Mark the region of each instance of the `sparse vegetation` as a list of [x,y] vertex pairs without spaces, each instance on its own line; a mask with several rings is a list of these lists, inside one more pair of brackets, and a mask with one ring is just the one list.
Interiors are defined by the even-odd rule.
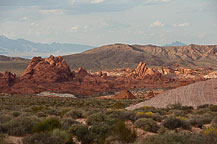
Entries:
[[[139,101],[140,100],[103,100],[91,98],[82,99],[52,98],[43,97],[43,98],[18,95],[16,96],[0,96],[0,134],[0,144],[7,144],[7,136],[18,136],[23,137],[23,144],[47,144],[51,143],[56,144],[72,144],[79,140],[83,144],[99,144],[122,143],[139,143],[137,129],[144,131],[144,134],[149,133],[155,134],[153,136],[149,136],[143,141],[141,143],[153,144],[176,143],[187,143],[185,144],[195,143],[202,144],[202,142],[211,144],[216,142],[216,135],[217,121],[215,107],[213,106],[202,106],[195,110],[189,107],[183,107],[179,105],[172,106],[166,109],[160,109],[146,106],[132,111],[128,111],[122,108]],[[194,131],[194,127],[202,128],[196,133]],[[121,107],[117,106],[121,103]]]

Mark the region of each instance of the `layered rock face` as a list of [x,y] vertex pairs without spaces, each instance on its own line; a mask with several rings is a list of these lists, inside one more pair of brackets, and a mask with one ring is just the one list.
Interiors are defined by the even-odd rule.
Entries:
[[63,58],[59,56],[59,57],[50,56],[49,58],[44,59],[40,57],[34,57],[21,77],[21,79],[26,79],[37,82],[58,82],[71,81],[73,78],[73,74],[70,69],[69,67]]
[[163,81],[164,79],[163,75],[159,72],[154,70],[155,69],[149,68],[146,66],[146,63],[140,62],[132,75],[133,77],[141,79],[145,79],[153,81]]
[[112,98],[115,99],[136,99],[136,98],[132,93],[127,90],[123,90],[118,94],[117,94]]

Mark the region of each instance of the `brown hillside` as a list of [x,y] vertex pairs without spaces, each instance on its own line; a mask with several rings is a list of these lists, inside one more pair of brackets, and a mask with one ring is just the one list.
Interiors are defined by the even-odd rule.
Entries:
[[98,70],[118,68],[124,68],[128,67],[131,68],[135,68],[140,61],[145,61],[148,65],[155,66],[162,66],[169,67],[173,66],[175,67],[179,66],[188,67],[211,67],[217,70],[217,45],[194,45],[192,44],[187,46],[171,47],[162,47],[150,45],[144,45],[146,46],[138,45],[116,44],[108,45],[97,48],[78,54],[69,55],[64,57],[64,58],[70,66],[72,68],[84,67],[85,69]]

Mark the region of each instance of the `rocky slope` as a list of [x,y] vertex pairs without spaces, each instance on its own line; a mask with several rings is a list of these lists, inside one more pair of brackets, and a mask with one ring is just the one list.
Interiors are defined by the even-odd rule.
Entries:
[[153,66],[175,67],[179,67],[179,66],[192,68],[193,67],[211,67],[217,70],[217,45],[195,45],[193,44],[185,46],[178,46],[162,47],[150,45],[144,45],[146,46],[138,45],[116,44],[112,44],[114,45],[109,45],[100,47],[78,54],[64,56],[64,58],[70,66],[72,68],[84,67],[86,69],[97,70],[101,70],[119,68],[135,68],[140,61],[145,61],[148,65]]
[[202,81],[204,82],[199,82],[186,86],[181,87],[167,92],[163,94],[160,94],[153,98],[144,102],[128,107],[127,109],[130,110],[136,109],[143,106],[152,106],[158,108],[166,108],[168,105],[177,104],[179,103],[184,106],[191,106],[195,108],[198,106],[206,104],[210,104],[217,105],[217,79],[210,79],[212,80]]

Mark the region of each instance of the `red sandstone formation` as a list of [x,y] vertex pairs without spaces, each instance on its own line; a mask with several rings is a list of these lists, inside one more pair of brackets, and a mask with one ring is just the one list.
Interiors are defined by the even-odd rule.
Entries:
[[[85,69],[81,68],[72,73],[67,64],[62,57],[55,57],[51,56],[48,58],[44,59],[40,57],[34,57],[29,65],[23,74],[20,78],[16,78],[16,76],[8,72],[4,75],[0,73],[0,93],[21,94],[37,94],[42,92],[47,91],[64,94],[65,93],[76,95],[82,95],[87,96],[101,92],[106,92],[110,91],[114,92],[127,89],[133,89],[144,88],[144,87],[152,89],[156,88],[160,88],[160,89],[169,87],[174,88],[192,83],[192,81],[172,81],[169,79],[164,77],[161,73],[156,71],[151,68],[147,68],[145,64],[140,63],[136,70],[126,70],[104,71],[97,74],[92,74],[88,73]],[[135,98],[126,91],[116,97],[117,98]]]
[[43,82],[47,83],[58,82],[71,81],[73,78],[73,74],[70,69],[69,67],[63,58],[59,56],[59,57],[50,56],[49,58],[44,59],[40,57],[34,57],[21,77],[22,81],[23,79],[27,79],[36,82]]
[[125,90],[121,91],[118,95],[117,93],[113,98],[114,99],[136,99],[136,98],[132,93],[127,90]]
[[84,69],[82,67],[78,68],[75,72],[75,77],[78,78],[82,78],[88,75],[88,72]]

